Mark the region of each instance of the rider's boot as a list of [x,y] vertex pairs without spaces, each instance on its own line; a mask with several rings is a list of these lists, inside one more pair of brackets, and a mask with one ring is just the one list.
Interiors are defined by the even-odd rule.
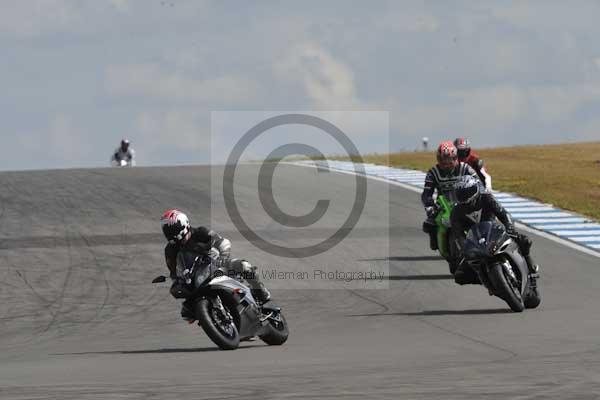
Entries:
[[260,283],[255,284],[253,288],[251,288],[251,292],[253,297],[257,300],[260,305],[264,304],[271,299],[271,294],[261,281]]
[[531,274],[539,274],[539,265],[535,264],[531,256],[532,255],[526,255],[524,257],[528,267],[530,275]]
[[431,250],[438,250],[437,237],[437,232],[429,232],[430,240],[430,246]]
[[541,301],[541,295],[536,281],[540,278],[539,271],[539,266],[535,264],[528,254],[525,258],[528,266],[529,272],[528,278],[529,282],[529,289],[528,293],[524,297],[524,303],[526,308],[530,309],[537,308]]
[[435,225],[435,221],[431,220],[432,219],[428,219],[423,223],[422,227],[423,231],[429,235],[430,239],[430,246],[431,250],[438,250],[437,235],[437,226]]
[[241,268],[242,273],[244,278],[249,285],[251,290],[252,296],[256,299],[259,304],[263,304],[267,302],[271,297],[270,293],[260,279],[256,266],[252,266],[249,262],[245,260],[241,260],[238,268]]
[[537,289],[537,280],[540,277],[539,272],[540,269],[538,264],[535,264],[531,256],[531,255],[524,256],[528,267],[529,273],[529,277],[530,287],[532,291],[536,291]]
[[193,323],[196,319],[196,318],[190,306],[189,305],[187,300],[182,303],[181,314],[182,318],[188,322],[189,323]]

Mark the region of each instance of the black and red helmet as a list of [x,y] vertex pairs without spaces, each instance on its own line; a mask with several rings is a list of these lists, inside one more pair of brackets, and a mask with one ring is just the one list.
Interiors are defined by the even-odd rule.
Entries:
[[459,137],[454,140],[454,144],[457,149],[459,159],[462,160],[468,157],[471,151],[470,142],[467,138]]
[[458,165],[458,161],[457,150],[453,143],[449,141],[444,141],[438,146],[437,153],[437,158],[438,166],[443,169],[449,169],[454,168]]
[[175,243],[182,240],[190,230],[190,223],[186,214],[177,209],[173,209],[165,212],[161,218],[161,225],[163,233],[168,241],[171,243]]

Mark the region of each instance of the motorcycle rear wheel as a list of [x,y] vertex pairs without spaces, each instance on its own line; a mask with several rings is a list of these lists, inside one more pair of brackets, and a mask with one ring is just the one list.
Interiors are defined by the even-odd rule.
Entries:
[[269,325],[267,326],[267,330],[265,334],[259,336],[266,344],[271,345],[281,345],[287,341],[289,333],[287,322],[281,312],[279,312],[278,316],[278,321],[270,318],[268,319]]

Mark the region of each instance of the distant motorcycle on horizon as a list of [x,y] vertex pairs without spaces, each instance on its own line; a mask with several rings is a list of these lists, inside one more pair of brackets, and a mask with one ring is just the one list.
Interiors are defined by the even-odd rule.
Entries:
[[131,167],[135,166],[135,151],[130,147],[130,143],[128,139],[123,139],[119,147],[115,149],[111,157],[111,165],[114,167]]

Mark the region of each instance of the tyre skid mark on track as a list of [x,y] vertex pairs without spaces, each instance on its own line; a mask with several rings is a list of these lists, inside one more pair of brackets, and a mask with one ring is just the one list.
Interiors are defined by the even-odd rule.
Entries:
[[377,305],[384,309],[386,313],[390,311],[390,307],[384,303],[378,301],[361,294],[355,289],[348,289],[349,292],[353,295],[373,304]]
[[[125,195],[127,200],[134,206],[137,211],[141,210],[145,212],[145,214],[152,215],[153,211],[149,206],[145,208],[139,200],[140,198],[151,199],[158,205],[160,204],[149,191],[144,191],[143,193],[135,192],[126,192]],[[156,303],[149,301],[153,298],[157,291],[157,286],[153,284],[153,288],[150,294],[140,302],[136,303],[135,310],[121,314],[121,317],[128,317],[132,315],[141,314],[158,304],[158,299]],[[131,265],[135,262],[139,254],[137,243],[135,243],[133,249],[129,249],[124,244],[128,236],[127,227],[124,227],[121,234],[124,254],[124,258],[127,259],[125,270],[129,270]],[[131,298],[129,290],[122,283],[121,288],[122,297]],[[133,252],[131,258],[127,255]],[[115,319],[111,317],[110,321],[114,321]],[[162,236],[159,235],[162,241]]]
[[24,283],[26,287],[28,287],[34,296],[39,300],[43,308],[48,308],[50,313],[52,313],[52,305],[55,304],[56,300],[52,301],[51,301],[40,295],[27,279],[25,275],[18,270],[15,270],[15,273],[21,278]]
[[10,316],[0,317],[0,321],[6,321],[4,322],[13,321],[19,319],[26,318],[37,317],[38,315],[38,313],[34,313],[32,314],[23,314]]
[[[91,248],[87,239],[79,228],[73,237],[69,238],[68,249],[70,259],[69,264],[73,265],[71,253],[73,246],[73,240],[78,240],[82,241],[94,260],[94,265],[93,269],[81,267],[88,264],[87,260],[83,260],[80,264],[77,272],[84,273],[91,270],[96,274],[102,275],[104,282],[105,294],[100,307],[96,308],[96,312],[85,322],[90,323],[96,319],[108,301],[108,297],[110,293],[105,273],[96,254]],[[87,279],[82,275],[82,283],[86,283],[90,285],[89,290],[85,290],[82,284],[80,286],[81,294],[76,297],[74,303],[65,302],[65,298],[66,290],[62,291],[61,297],[61,304],[60,311],[66,305],[72,304],[74,305],[60,314],[67,316],[73,312],[81,309],[81,307],[90,296],[96,286],[96,279]],[[69,210],[73,208],[68,199],[70,199],[67,192],[67,196],[62,198],[61,202],[65,210]],[[80,179],[72,187],[79,187],[83,186],[85,182]],[[62,325],[65,321],[61,319],[60,324]],[[70,213],[66,213],[63,214],[63,218]],[[69,283],[67,280],[67,287]]]
[[[87,248],[94,260],[95,270],[101,274],[102,276],[105,289],[105,294],[102,301],[101,305],[97,309],[95,315],[90,318],[87,322],[91,322],[97,319],[102,311],[105,307],[109,299],[110,295],[110,288],[108,280],[106,273],[99,260],[96,253],[92,248],[93,247],[88,246]],[[80,233],[81,238],[87,243],[87,239]]]
[[[42,308],[46,310],[50,315],[54,316],[56,312],[52,308],[58,299],[50,300],[39,294],[37,290],[31,284],[24,274],[20,272],[17,266],[13,263],[9,261],[8,257],[5,257],[6,262],[19,278],[22,280],[24,284],[32,294]],[[39,317],[41,312],[37,307],[35,312],[26,314],[22,316],[10,316],[5,313],[1,319],[6,321],[13,320],[27,316],[32,316]],[[43,333],[43,329],[32,332],[33,333],[29,338],[21,342],[13,343],[13,345],[27,344],[34,340],[39,335]],[[9,285],[15,289],[20,290],[21,286]]]
[[508,357],[497,360],[493,362],[509,360],[518,356],[519,354],[510,350],[493,344],[444,327],[435,323],[424,317],[413,315],[404,315],[390,312],[391,310],[390,306],[378,301],[357,293],[353,290],[348,290],[353,294],[367,301],[377,305],[383,308],[386,311],[377,315],[382,316],[390,315],[413,319],[425,324],[436,329],[451,335],[456,336],[468,341],[508,354]]
[[[148,296],[140,301],[131,303],[135,310],[121,313],[110,317],[101,323],[113,322],[134,315],[141,315],[162,302],[168,297],[166,291],[163,296],[156,296],[160,287],[156,285],[152,285],[152,289]],[[139,255],[138,246],[137,248],[138,241],[133,241],[133,249],[128,248],[129,244],[127,239],[133,235],[127,233],[126,227],[122,232],[121,237],[122,239],[119,244],[123,246],[124,255],[122,258],[128,261],[119,267],[124,271],[128,271]],[[126,192],[121,195],[124,195],[126,200],[135,205],[137,210],[141,209],[148,214],[152,214],[153,210],[148,207],[142,207],[137,200],[144,195],[137,192],[133,193]],[[131,298],[130,291],[126,287],[122,280],[121,285],[119,290],[121,298]],[[161,234],[148,234],[154,239],[160,238],[162,243],[164,240]],[[154,198],[150,193],[145,192],[145,198]],[[154,201],[157,205],[161,204],[158,201]],[[155,301],[150,300],[157,297]],[[132,253],[132,256],[127,256]]]
[[546,389],[537,390],[533,393],[515,396],[511,399],[518,400],[540,399],[543,398],[567,398],[563,395],[571,395],[575,393],[574,388],[581,386],[589,385],[589,380],[580,379],[581,380],[560,385],[557,387],[553,387]]
[[[67,247],[68,263],[67,271],[57,298],[59,305],[57,312],[53,314],[51,319],[47,326],[42,330],[41,335],[49,331],[57,321],[62,309],[63,305],[64,298],[74,269],[74,259],[71,246],[70,245],[70,239],[67,231],[65,228],[65,239],[67,243]],[[59,201],[67,211],[70,208],[64,198],[60,198]],[[67,224],[66,217],[67,213],[62,215],[63,222],[63,226],[68,227],[69,225]]]
[[[495,361],[503,361],[511,359],[518,356],[518,353],[512,351],[477,338],[472,337],[462,333],[446,328],[431,321],[427,318],[416,315],[401,315],[391,312],[391,307],[388,305],[382,302],[361,294],[354,290],[349,290],[349,292],[358,297],[371,303],[379,306],[385,310],[383,313],[377,314],[381,316],[392,315],[415,319],[416,320],[448,334],[459,337],[465,340],[508,354],[509,356]],[[412,284],[411,282],[402,289],[404,290],[408,289]]]
[[[142,314],[161,302],[166,298],[165,296],[159,297],[153,302],[149,301],[154,298],[157,293],[158,288],[157,285],[152,285],[152,290],[147,297],[138,302],[131,303],[135,310],[121,313],[121,314],[112,316],[102,322],[104,323],[117,321],[122,318],[128,317],[134,315]],[[129,246],[122,241],[124,256],[121,257],[127,260],[127,262],[119,267],[123,270],[128,271],[139,255],[138,246],[135,244],[133,250],[126,248]],[[130,292],[126,287],[122,280],[121,285],[119,290],[121,298],[131,298]],[[125,237],[128,235],[125,228],[122,233],[121,237]],[[138,198],[133,194],[132,199]],[[129,256],[132,252],[133,256]]]
[[[64,299],[71,276],[73,271],[74,263],[73,257],[70,246],[67,246],[68,262],[68,267],[58,295],[57,295],[55,299],[48,302],[51,317],[48,323],[38,331],[34,332],[25,340],[17,343],[13,343],[12,346],[25,346],[30,344],[35,340],[42,341],[50,340],[50,338],[44,339],[41,338],[44,334],[49,332],[51,328],[55,326],[57,322],[60,324],[58,319],[62,312],[63,305],[65,304]],[[67,227],[65,213],[62,217],[63,225],[61,225]],[[64,199],[56,200],[65,205],[65,209],[69,209],[64,201]],[[68,238],[69,236],[67,231],[65,231],[65,237]],[[32,290],[37,293],[33,287],[29,290]],[[56,310],[51,309],[56,305]],[[17,270],[15,266],[12,267],[16,270]]]
[[413,318],[425,324],[435,328],[448,334],[456,336],[468,341],[508,354],[509,356],[500,360],[494,360],[494,362],[505,361],[518,357],[519,354],[513,351],[493,344],[480,339],[475,338],[459,332],[444,327],[435,323],[428,319],[423,317],[416,316]]

